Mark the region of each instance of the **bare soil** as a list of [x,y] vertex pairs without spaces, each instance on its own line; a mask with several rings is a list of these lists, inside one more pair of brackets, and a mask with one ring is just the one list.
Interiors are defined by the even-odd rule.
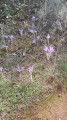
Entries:
[[67,94],[63,94],[65,93],[58,95],[59,94],[55,94],[50,97],[50,98],[45,101],[46,100],[40,101],[40,103],[39,104],[28,108],[29,109],[23,110],[19,110],[14,119],[15,120],[67,120]]

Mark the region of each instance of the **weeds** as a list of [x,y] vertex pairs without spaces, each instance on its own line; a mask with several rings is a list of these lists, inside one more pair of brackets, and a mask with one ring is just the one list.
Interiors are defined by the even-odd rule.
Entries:
[[[22,106],[25,106],[23,105],[25,104],[29,104],[33,101],[31,101],[30,100],[31,97],[32,99],[33,100],[34,94],[38,96],[38,95],[40,92],[42,88],[41,89],[42,86],[39,82],[35,83],[34,82],[33,87],[31,83],[30,85],[24,84],[22,83],[21,85],[20,83],[18,87],[15,87],[9,84],[6,84],[6,87],[5,85],[3,89],[3,87],[1,84],[0,90],[1,94],[0,99],[1,103],[0,104],[0,111],[4,111],[6,106],[8,107],[6,109],[7,111],[16,110],[18,106],[19,103],[20,105],[20,102],[24,101],[24,104],[22,102]],[[37,101],[39,100],[34,99]]]

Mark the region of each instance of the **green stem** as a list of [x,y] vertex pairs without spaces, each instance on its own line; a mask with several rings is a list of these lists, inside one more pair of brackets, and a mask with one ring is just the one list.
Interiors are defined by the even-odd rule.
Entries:
[[33,82],[32,73],[30,74],[31,82]]

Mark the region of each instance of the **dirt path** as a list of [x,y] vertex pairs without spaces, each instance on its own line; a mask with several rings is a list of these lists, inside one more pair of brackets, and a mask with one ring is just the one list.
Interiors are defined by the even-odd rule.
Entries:
[[22,111],[22,110],[17,113],[14,120],[67,120],[67,95],[66,94],[62,94],[62,96],[55,95],[53,96],[48,100],[47,99],[45,103],[45,101],[41,101],[38,106],[37,104],[35,107],[29,108],[25,111]]

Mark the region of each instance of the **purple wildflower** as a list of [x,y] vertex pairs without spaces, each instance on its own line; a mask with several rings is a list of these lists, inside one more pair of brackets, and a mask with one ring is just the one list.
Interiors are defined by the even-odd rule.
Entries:
[[2,72],[3,68],[4,67],[0,67],[0,72]]
[[31,33],[36,33],[38,31],[31,29],[30,30]]
[[2,25],[3,24],[0,24],[0,28]]
[[47,37],[47,39],[50,39],[50,34],[48,34]]
[[57,23],[60,27],[61,25],[61,23],[58,19]]
[[41,36],[37,36],[38,41],[40,37]]
[[53,53],[54,51],[53,45],[52,47],[51,44],[48,50],[49,53]]
[[17,70],[19,73],[25,68],[23,67],[20,68],[18,64],[17,66]]
[[31,12],[31,9],[29,7],[29,12]]
[[13,35],[9,35],[9,38],[12,39],[13,39],[14,36]]
[[39,18],[36,18],[36,22],[38,19]]
[[27,55],[26,54],[23,50],[23,56]]
[[4,48],[8,49],[8,46],[4,45],[2,45],[2,48]]
[[34,22],[38,20],[39,19],[34,16],[32,16],[32,21]]
[[3,36],[7,39],[9,36],[10,35],[5,35]]
[[33,71],[34,66],[32,65],[33,66],[29,67],[29,72],[32,73]]
[[35,22],[35,16],[32,16],[32,21]]
[[21,31],[19,28],[20,33],[21,37],[23,34],[23,30],[25,29],[21,29]]
[[35,38],[32,42],[32,43],[36,43],[36,42]]
[[7,40],[8,36],[10,39],[13,39],[14,36],[12,35],[5,35],[4,36]]
[[46,51],[48,51],[48,47],[46,45],[44,49]]
[[52,47],[50,44],[49,49],[46,45],[44,49],[46,52],[52,53],[54,52],[54,50],[53,45]]

